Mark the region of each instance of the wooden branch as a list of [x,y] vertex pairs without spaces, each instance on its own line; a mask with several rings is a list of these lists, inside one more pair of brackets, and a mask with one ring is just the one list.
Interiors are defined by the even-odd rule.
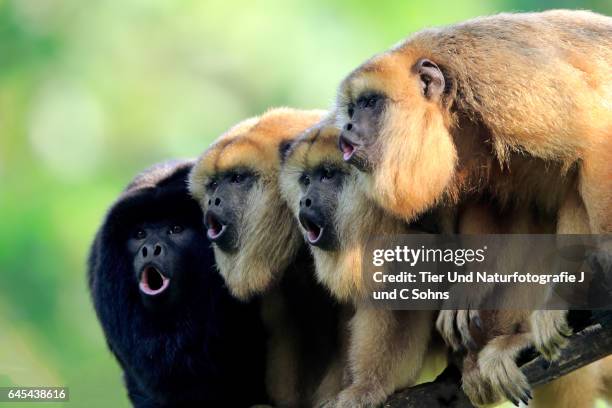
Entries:
[[[520,367],[532,386],[542,385],[554,380],[568,373],[606,356],[612,354],[612,311],[597,312],[594,323],[571,336],[569,345],[563,349],[560,358],[551,364],[540,356],[535,354],[533,359]],[[455,408],[473,408],[473,406],[460,388],[460,373],[458,369],[453,367],[449,367],[432,382],[418,385],[397,393],[390,397],[384,405],[385,408],[434,408],[438,407]]]
[[465,408],[474,408],[460,387],[461,376],[459,370],[453,366],[449,366],[433,382],[425,383],[407,389],[391,396],[383,406],[385,408],[431,408],[442,407]]
[[560,359],[554,362],[547,368],[547,363],[541,356],[521,366],[521,369],[528,379],[530,384],[534,386],[545,384],[558,378],[568,373],[609,355],[612,354],[612,310],[602,314],[596,323],[571,336],[570,341],[567,347],[563,349]]

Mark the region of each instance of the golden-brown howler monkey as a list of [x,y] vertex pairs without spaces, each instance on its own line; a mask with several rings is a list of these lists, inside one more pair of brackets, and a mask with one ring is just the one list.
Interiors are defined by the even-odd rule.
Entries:
[[355,171],[343,161],[337,149],[338,130],[327,121],[308,130],[293,143],[285,154],[281,171],[281,191],[299,223],[305,239],[310,245],[315,261],[317,277],[339,301],[355,306],[355,313],[350,322],[347,363],[344,375],[344,389],[329,406],[348,408],[377,406],[396,390],[414,384],[418,377],[430,344],[435,311],[394,311],[374,307],[366,301],[368,294],[362,278],[362,261],[367,241],[371,236],[402,234],[409,231],[407,224],[383,211],[376,203],[359,191]]
[[612,18],[585,11],[557,11],[539,13],[505,14],[471,20],[460,24],[418,32],[391,50],[374,57],[352,72],[341,84],[337,101],[339,122],[343,127],[340,143],[345,159],[362,171],[365,192],[385,209],[409,220],[441,201],[456,202],[463,192],[487,192],[505,204],[534,203],[549,211],[558,212],[568,191],[577,188],[585,205],[591,230],[596,233],[612,231]]
[[[389,51],[373,57],[350,74],[341,84],[337,100],[337,123],[343,129],[338,142],[345,160],[359,170],[359,187],[374,201],[387,211],[409,221],[437,204],[457,204],[467,196],[476,199],[483,196],[501,209],[534,207],[557,218],[559,233],[581,232],[567,229],[575,223],[566,219],[582,212],[591,233],[612,233],[612,18],[585,11],[558,11],[540,13],[504,14],[472,20],[443,28],[428,29],[415,34]],[[554,358],[558,351],[559,328],[564,327],[565,311],[532,313],[533,344],[548,358]],[[611,254],[599,253],[598,261],[609,266]],[[482,290],[476,297],[488,295]]]
[[241,122],[223,135],[202,154],[191,173],[189,180],[189,190],[203,208],[208,237],[212,241],[218,268],[232,294],[241,299],[261,296],[263,318],[270,335],[267,362],[267,389],[276,406],[287,407],[308,407],[337,393],[340,387],[341,371],[334,363],[337,356],[338,312],[333,300],[315,280],[312,259],[302,239],[297,225],[289,209],[281,197],[278,185],[279,160],[281,147],[319,120],[324,112],[281,108],[270,110],[261,116]]
[[[396,388],[412,384],[422,364],[431,329],[419,314],[424,312],[374,310],[363,304],[361,265],[364,244],[370,235],[406,233],[410,231],[404,223],[382,211],[356,188],[357,178],[355,170],[343,162],[336,148],[338,130],[324,121],[295,140],[285,154],[281,170],[281,190],[300,225],[305,239],[311,246],[319,279],[341,300],[357,305],[357,312],[351,322],[348,363],[345,375],[345,390],[334,403],[338,406],[365,406],[381,401]],[[476,349],[468,351],[464,361],[463,388],[475,404],[497,402],[504,397],[516,402],[531,398],[529,387],[515,361],[522,349],[530,343],[529,311],[484,312],[480,318],[481,334],[476,341]],[[527,214],[507,214],[506,226],[495,220],[487,205],[471,203],[457,211],[460,216],[456,227],[461,233],[474,234],[486,232],[509,233],[518,228],[533,233],[550,231],[552,227],[544,221],[532,218]],[[532,405],[538,407],[573,405],[587,408],[599,393],[576,393],[576,385],[601,384],[601,377],[593,376],[600,370],[596,363],[552,383],[535,389]],[[448,219],[441,218],[439,227],[446,232],[452,231]],[[511,293],[501,293],[502,297],[511,297]],[[483,356],[478,366],[480,351]]]

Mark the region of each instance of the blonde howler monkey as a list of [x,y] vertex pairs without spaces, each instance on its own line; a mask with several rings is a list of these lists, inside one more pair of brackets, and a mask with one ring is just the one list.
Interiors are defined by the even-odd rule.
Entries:
[[243,121],[228,131],[203,153],[194,166],[189,178],[189,190],[202,207],[208,237],[212,242],[218,268],[232,294],[240,299],[261,298],[263,319],[270,336],[268,347],[266,383],[269,395],[277,407],[310,407],[338,392],[341,378],[341,371],[335,361],[338,356],[338,310],[332,298],[315,280],[312,259],[302,239],[296,222],[280,194],[278,179],[280,150],[300,133],[320,120],[324,112],[279,108],[267,111],[262,116]]
[[[373,236],[402,234],[412,231],[407,224],[382,210],[377,204],[359,190],[355,171],[343,161],[337,149],[338,130],[328,120],[308,130],[292,144],[284,156],[280,179],[283,196],[288,203],[314,256],[317,277],[341,303],[352,305],[356,310],[349,324],[348,352],[344,378],[344,389],[329,406],[348,408],[377,406],[396,390],[413,385],[418,378],[428,353],[432,354],[430,341],[434,325],[435,311],[391,310],[373,307],[367,300],[369,294],[362,273],[362,259],[365,253],[367,240]],[[434,221],[430,227],[436,228]]]
[[[592,12],[559,10],[540,13],[506,14],[476,19],[447,27],[421,31],[387,52],[377,55],[352,72],[340,85],[337,103],[337,123],[342,129],[339,145],[347,162],[359,170],[359,185],[365,194],[387,211],[408,221],[437,205],[457,205],[468,197],[473,200],[485,199],[503,211],[533,207],[556,218],[557,233],[580,233],[586,231],[592,233],[610,233],[612,227],[612,19]],[[539,311],[529,316],[533,343],[548,359],[556,357],[565,329],[565,311]],[[466,319],[455,321],[454,312],[441,314],[443,326],[470,324]],[[609,268],[611,254],[600,251],[595,261]],[[477,298],[488,293],[475,293]]]
[[343,128],[340,144],[345,160],[359,169],[366,193],[388,211],[409,220],[440,202],[456,202],[466,193],[488,193],[506,206],[533,203],[548,211],[559,213],[569,192],[577,189],[585,207],[591,232],[596,233],[612,232],[612,35],[612,18],[585,11],[558,11],[540,13],[504,14],[471,20],[460,24],[418,32],[391,50],[370,59],[350,74],[341,84],[337,100],[338,119]]
[[[337,104],[338,122],[343,128],[339,143],[346,161],[358,168],[363,191],[389,212],[408,220],[439,203],[459,203],[466,195],[487,197],[501,208],[534,206],[558,217],[558,232],[569,233],[574,222],[565,219],[583,213],[591,233],[610,233],[612,226],[612,18],[581,11],[550,11],[545,13],[505,14],[477,19],[451,26],[419,32],[388,52],[376,56],[351,73],[340,86]],[[554,347],[549,347],[549,336],[539,336],[535,346],[549,357],[555,357]],[[609,253],[599,255],[602,263],[609,263]],[[563,319],[562,312],[555,319]]]

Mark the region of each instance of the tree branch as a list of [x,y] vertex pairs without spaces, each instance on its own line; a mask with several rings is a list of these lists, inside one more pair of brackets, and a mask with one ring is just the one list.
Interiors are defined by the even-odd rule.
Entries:
[[[612,311],[594,312],[594,322],[571,336],[569,345],[563,349],[560,358],[551,364],[534,352],[531,359],[520,368],[532,386],[545,384],[573,371],[608,355],[612,354]],[[437,407],[456,408],[474,408],[460,388],[460,371],[454,367],[449,367],[432,382],[418,385],[397,393],[390,397],[384,405],[385,408],[433,408]]]

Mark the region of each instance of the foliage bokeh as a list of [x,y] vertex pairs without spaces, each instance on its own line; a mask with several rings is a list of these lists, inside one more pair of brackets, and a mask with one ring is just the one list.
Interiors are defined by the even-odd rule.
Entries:
[[71,406],[104,407],[128,406],[121,382],[120,370],[107,350],[89,300],[85,282],[86,255],[91,238],[108,205],[136,172],[155,162],[173,157],[195,157],[219,134],[236,122],[277,105],[312,108],[330,106],[338,81],[361,61],[422,27],[450,23],[472,17],[502,11],[518,11],[565,7],[591,9],[612,15],[612,3],[608,0],[576,1],[529,0],[402,2],[377,2],[272,0],[265,3],[252,1],[138,0],[85,2],[81,0],[0,0],[0,386],[67,385],[71,392]]

